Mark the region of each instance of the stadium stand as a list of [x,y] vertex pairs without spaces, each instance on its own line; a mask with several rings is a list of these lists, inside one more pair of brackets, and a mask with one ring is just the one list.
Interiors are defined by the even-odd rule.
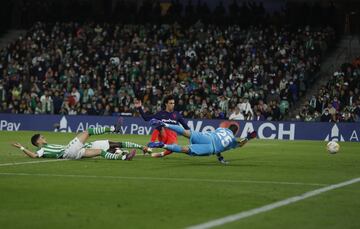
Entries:
[[318,93],[311,98],[304,106],[297,118],[304,121],[338,122],[360,122],[360,99],[359,94],[360,82],[359,78],[360,74],[360,56],[349,63],[344,63],[339,70],[333,73],[333,75],[326,85],[322,86]]
[[[278,23],[253,25],[257,22],[274,21],[279,15],[268,18],[261,6],[254,3],[242,6],[243,15],[230,15],[234,22],[247,15],[256,19],[250,24],[219,24],[224,18],[222,5],[218,5],[214,11],[217,19],[212,19],[204,4],[198,9],[203,20],[198,20],[188,7],[185,13],[187,20],[183,23],[179,23],[174,20],[181,10],[177,2],[162,19],[167,22],[155,23],[160,17],[152,17],[146,14],[136,20],[113,14],[110,18],[130,23],[111,23],[71,22],[36,22],[28,30],[26,34],[0,52],[0,112],[33,114],[51,114],[134,115],[133,102],[136,97],[141,98],[147,112],[155,112],[161,109],[161,99],[166,95],[172,93],[179,97],[177,109],[182,110],[185,118],[214,118],[227,119],[238,106],[245,119],[282,120],[292,106],[314,81],[313,75],[318,71],[321,58],[335,40],[335,30],[329,27],[309,26],[277,26]],[[55,7],[51,2],[36,9],[27,9],[25,1],[22,17],[26,23],[43,19],[36,13],[39,9]],[[156,7],[144,4],[139,10],[139,15],[149,9],[156,11]],[[137,23],[148,19],[152,23],[142,24]],[[56,21],[56,14],[49,18]],[[36,7],[36,3],[28,6]],[[68,12],[74,14],[77,10]],[[130,2],[128,7],[133,7]]]

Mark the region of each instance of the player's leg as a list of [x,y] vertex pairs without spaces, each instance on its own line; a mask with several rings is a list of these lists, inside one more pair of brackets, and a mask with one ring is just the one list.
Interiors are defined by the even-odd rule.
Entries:
[[161,142],[156,142],[152,143],[148,143],[151,144],[153,148],[163,148],[171,151],[177,153],[185,153],[194,156],[206,156],[212,154],[214,151],[212,144],[192,144],[188,146],[182,146],[175,144],[165,144]]
[[192,144],[188,146],[182,146],[175,144],[165,144],[160,148],[163,148],[171,151],[177,153],[185,153],[194,156],[206,156],[212,154],[213,150],[213,148],[212,144]]
[[84,144],[84,148],[93,149],[100,149],[110,153],[120,153],[118,152],[124,153],[128,153],[128,151],[124,151],[120,149],[121,147],[121,143],[117,142],[113,142],[108,140],[99,140],[95,141],[87,143]]
[[165,127],[174,131],[178,134],[183,135],[185,137],[190,138],[191,134],[191,132],[190,130],[186,130],[182,127],[178,125],[167,124],[163,122],[160,120],[155,119],[151,119],[150,122],[151,125],[157,127]]
[[100,149],[106,151],[110,151],[110,141],[108,140],[98,140],[96,141],[90,142],[85,144],[85,148]]
[[[157,153],[152,153],[151,156],[154,157],[158,158],[160,157],[164,157],[168,155],[172,154],[172,151],[168,150],[165,150],[165,151]],[[169,145],[174,144],[178,144],[177,138],[176,136],[174,137],[168,137],[164,143],[165,144]]]
[[128,154],[120,155],[122,154],[116,154],[110,153],[100,149],[85,149],[84,152],[83,157],[85,158],[89,158],[93,157],[100,156],[106,159],[111,160],[132,160],[132,159],[135,155],[134,151]]
[[109,127],[100,127],[92,128],[88,128],[87,131],[90,136],[93,135],[100,135],[106,133],[115,132],[115,127],[113,126]]
[[190,139],[191,144],[211,144],[212,142],[212,140],[210,136],[204,133],[195,131],[192,131]]
[[84,144],[90,136],[89,132],[88,131],[84,131],[84,132],[79,133],[76,137],[80,142]]
[[196,156],[208,156],[214,153],[214,148],[212,144],[191,144],[189,147],[189,155]]
[[113,127],[105,127],[89,128],[83,132],[77,135],[77,138],[81,141],[79,142],[85,143],[90,136],[93,135],[98,135],[106,133],[114,132],[115,131],[115,127],[111,126]]
[[[177,134],[172,131],[168,129],[165,129],[164,127],[164,132],[166,132],[166,138],[164,142],[164,143],[169,145],[170,144],[178,144],[177,138]],[[166,156],[171,154],[172,152],[169,150],[165,150],[167,151],[164,151],[162,156]]]
[[[162,139],[161,132],[157,129],[155,128],[152,133],[151,135],[150,142],[156,142],[156,140],[160,141],[164,141]],[[149,148],[149,146],[147,151],[143,151],[145,156],[152,151],[151,148]],[[156,154],[158,154],[157,152]]]
[[190,155],[203,156],[207,156],[213,154],[215,151],[212,141],[210,136],[201,132],[192,131],[190,139]]
[[182,126],[169,124],[165,124],[165,127],[176,132],[176,133],[188,138],[192,137],[191,136],[191,131],[189,130],[184,129]]
[[106,152],[104,150],[100,149],[85,149],[84,152],[83,157],[86,158],[90,158],[100,156],[100,155],[102,151]]
[[173,152],[180,153],[188,153],[189,151],[189,146],[182,146],[175,144],[165,144],[161,142],[151,142],[147,145],[150,147],[155,148],[163,148]]
[[157,129],[154,129],[151,135],[151,137],[150,141],[153,142],[155,142],[158,138],[158,141],[163,141],[159,138],[161,138],[160,133],[161,132]]
[[86,133],[82,133],[70,141],[69,144],[66,146],[63,157],[67,159],[81,159],[84,155],[85,150],[84,145],[84,144],[80,139],[80,138],[81,138],[86,140]]
[[164,146],[164,149],[167,149],[169,151],[179,153],[184,153],[188,154],[189,152],[189,146],[182,146],[175,144],[168,144]]
[[[160,141],[164,141],[162,139],[161,131],[157,130],[159,129],[154,129],[151,135],[151,139],[150,140],[151,142],[155,142],[156,140]],[[147,151],[143,151],[145,156],[149,154],[147,153],[151,153],[150,151],[152,150],[149,148],[147,148],[151,150]]]
[[117,148],[133,148],[140,149],[145,153],[151,153],[151,149],[149,147],[145,146],[135,143],[126,141],[124,142],[115,142],[109,141],[110,149],[111,150]]

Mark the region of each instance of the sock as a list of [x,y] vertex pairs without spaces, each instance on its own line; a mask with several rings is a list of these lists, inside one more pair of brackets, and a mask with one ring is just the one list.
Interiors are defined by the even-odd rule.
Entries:
[[136,143],[130,142],[122,142],[120,144],[122,149],[123,148],[135,148],[142,149],[145,147]]
[[182,152],[182,148],[181,150],[182,147],[180,145],[174,144],[169,145],[165,144],[163,148],[164,148],[173,152]]
[[110,153],[105,151],[102,151],[100,155],[102,157],[109,160],[122,160],[122,156],[124,155]]
[[166,128],[170,129],[181,135],[183,135],[185,130],[184,128],[178,125],[166,124],[165,123]]
[[99,127],[97,128],[88,128],[87,130],[90,136],[91,135],[98,135],[111,132],[112,131],[110,127]]

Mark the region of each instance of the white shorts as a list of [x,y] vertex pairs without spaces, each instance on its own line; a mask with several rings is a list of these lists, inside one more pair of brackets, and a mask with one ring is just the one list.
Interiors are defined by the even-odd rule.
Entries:
[[70,143],[66,146],[65,151],[63,157],[63,158],[68,159],[79,159],[83,157],[85,153],[85,150],[84,145],[77,137],[75,138],[69,142]]
[[97,141],[91,142],[91,149],[100,149],[105,151],[109,150],[110,147],[109,142],[108,140],[99,140]]

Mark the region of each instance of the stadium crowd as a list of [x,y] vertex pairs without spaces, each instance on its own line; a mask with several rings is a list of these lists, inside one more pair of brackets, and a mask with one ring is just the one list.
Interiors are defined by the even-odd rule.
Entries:
[[207,118],[261,120],[282,120],[288,108],[304,94],[309,84],[315,82],[313,77],[319,68],[321,57],[335,39],[334,30],[328,27],[299,26],[295,29],[287,26],[260,25],[250,25],[243,27],[231,23],[227,25],[209,24],[198,21],[189,25],[174,22],[168,23],[125,24],[121,23],[61,22],[49,23],[37,22],[28,30],[26,34],[0,52],[0,112],[32,114],[52,114],[127,115],[135,115],[134,98],[141,99],[145,107],[145,111],[153,113],[161,109],[161,99],[168,94],[174,94],[178,99],[176,109],[182,111],[185,118]]
[[332,77],[327,83],[326,85],[322,86],[317,95],[313,95],[311,99],[304,106],[297,118],[304,121],[338,122],[360,122],[360,56],[350,63],[344,63],[339,71],[335,72]]

